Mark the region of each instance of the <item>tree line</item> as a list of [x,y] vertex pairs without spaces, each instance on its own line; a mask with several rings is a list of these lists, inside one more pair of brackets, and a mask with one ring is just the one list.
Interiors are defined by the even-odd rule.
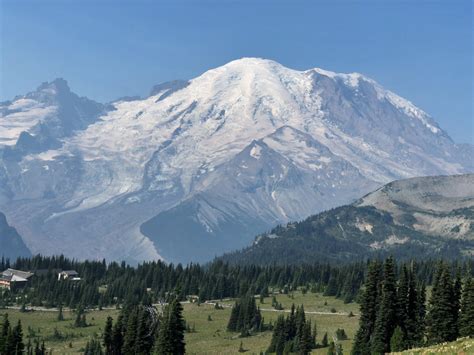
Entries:
[[[316,262],[312,264],[298,265],[270,265],[266,266],[244,265],[230,265],[220,260],[205,265],[191,264],[186,266],[169,264],[160,261],[143,263],[133,267],[124,263],[97,261],[79,261],[60,256],[47,257],[39,255],[31,258],[19,258],[11,266],[9,260],[1,259],[0,269],[11,267],[16,269],[35,272],[29,287],[12,291],[0,290],[0,305],[28,303],[34,306],[56,307],[61,306],[75,309],[79,307],[98,307],[114,305],[158,302],[171,292],[177,295],[179,300],[184,300],[189,295],[196,295],[201,302],[208,300],[229,297],[235,298],[248,294],[267,294],[270,288],[287,291],[302,287],[340,298],[347,302],[352,302],[358,297],[359,291],[366,277],[369,263],[361,262],[345,265],[334,265]],[[426,261],[418,264],[416,271],[416,277],[427,284],[432,284],[436,261]],[[57,279],[58,270],[76,270],[83,280],[71,282]],[[451,268],[461,267],[464,272],[472,272],[474,268],[474,261],[467,261],[460,265],[450,265]]]

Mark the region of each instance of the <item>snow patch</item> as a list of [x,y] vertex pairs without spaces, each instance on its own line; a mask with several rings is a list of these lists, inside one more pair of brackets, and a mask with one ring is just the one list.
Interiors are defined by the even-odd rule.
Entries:
[[261,146],[257,145],[255,145],[250,151],[250,156],[258,160],[260,158],[261,154]]

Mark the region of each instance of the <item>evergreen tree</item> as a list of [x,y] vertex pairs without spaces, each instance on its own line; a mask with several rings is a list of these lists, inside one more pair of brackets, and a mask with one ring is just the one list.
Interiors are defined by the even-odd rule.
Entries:
[[317,326],[316,322],[315,322],[312,332],[311,339],[312,337],[312,341],[313,349],[317,347]]
[[239,315],[241,313],[240,308],[241,308],[241,304],[240,302],[236,302],[232,308],[230,317],[228,322],[227,329],[227,330],[232,331],[238,331]]
[[166,308],[163,317],[158,334],[155,347],[155,354],[164,355],[174,354],[179,355],[185,353],[185,344],[184,339],[185,323],[182,317],[182,307],[178,300],[174,299]]
[[340,329],[339,327],[336,331],[336,339],[340,341],[341,340],[346,340],[348,339],[347,334],[346,334],[344,329]]
[[429,309],[427,317],[427,341],[431,344],[435,344],[447,341],[452,341],[456,339],[457,333],[457,327],[456,323],[457,317],[455,314],[453,305],[454,295],[453,285],[449,269],[444,263],[441,263],[438,268],[429,303]]
[[94,338],[87,342],[84,353],[86,355],[102,355],[104,354],[103,351],[100,341]]
[[382,271],[381,264],[377,261],[369,263],[367,278],[365,284],[365,289],[363,293],[360,308],[360,314],[359,328],[356,334],[352,351],[352,355],[364,355],[370,353],[370,340],[375,327],[377,312],[379,306],[380,292],[380,286],[382,278]]
[[112,355],[113,353],[113,321],[112,317],[108,316],[106,322],[103,335],[103,343],[106,355]]
[[[182,316],[183,309],[181,304],[176,300],[172,304],[172,316],[170,324],[171,328],[173,332],[173,343],[175,351],[175,354],[185,354],[185,345],[184,338],[185,324],[184,320]],[[255,299],[254,302],[255,305]]]
[[397,312],[398,308],[397,303],[397,295],[395,269],[395,264],[393,258],[389,257],[385,262],[384,267],[384,280],[382,286],[382,292],[380,301],[380,305],[378,310],[371,347],[372,354],[383,354],[390,351],[390,340],[397,323]]
[[22,354],[24,350],[25,347],[23,341],[23,335],[21,322],[19,319],[18,322],[16,326],[12,329],[12,337],[11,335],[12,340],[11,349],[14,349],[14,354]]
[[336,273],[331,273],[328,284],[324,293],[325,296],[336,296],[338,291],[338,280],[337,275],[334,274]]
[[405,342],[405,338],[404,334],[402,330],[399,326],[397,326],[394,331],[392,336],[390,340],[390,348],[392,352],[397,352],[405,350],[407,347]]
[[328,346],[328,336],[327,332],[326,332],[323,337],[322,340],[321,345],[323,348]]
[[286,318],[282,315],[279,316],[273,330],[272,338],[269,347],[267,351],[272,353],[283,354],[292,353],[309,354],[315,346],[316,329],[314,327],[314,335],[313,337],[311,322],[306,320],[305,315],[304,308],[302,305],[296,308],[293,305],[290,313]]
[[159,326],[159,330],[155,344],[155,354],[160,355],[164,355],[173,354],[172,337],[170,329],[170,309],[168,305],[164,310],[160,325]]
[[237,300],[232,309],[230,318],[229,319],[227,327],[228,331],[240,331],[244,333],[247,333],[251,331],[260,331],[262,327],[262,319],[260,311],[256,304],[255,297],[248,295],[246,295]]
[[286,327],[286,333],[287,339],[293,339],[296,335],[296,309],[294,304],[293,303],[288,318],[285,323]]
[[454,318],[455,326],[455,330],[454,328],[453,333],[455,333],[455,337],[456,339],[459,335],[459,314],[461,306],[462,281],[461,278],[461,271],[459,267],[457,267],[456,272],[456,276],[453,285],[453,295],[452,304],[453,310],[452,310]]
[[122,354],[123,338],[123,330],[124,326],[123,321],[123,316],[121,313],[118,317],[117,321],[113,327],[112,342],[112,352],[110,352],[114,355],[118,355]]
[[138,312],[137,331],[135,345],[135,354],[145,355],[150,354],[151,350],[153,346],[153,342],[154,340],[152,336],[153,329],[151,329],[151,323],[148,311],[145,307],[140,307]]
[[418,292],[417,293],[418,297],[417,304],[417,320],[418,320],[417,324],[417,328],[414,339],[415,341],[415,345],[421,345],[424,340],[425,333],[426,327],[426,287],[423,281],[417,288]]
[[460,335],[464,337],[468,336],[470,337],[474,337],[474,282],[471,277],[466,279],[462,292],[462,297],[460,317],[459,321],[459,325]]
[[311,332],[311,324],[310,322],[306,322],[303,327],[303,330],[298,342],[298,346],[297,351],[298,349],[299,354],[304,354],[302,355],[310,354],[312,349],[315,347],[314,341]]
[[10,323],[8,317],[8,313],[4,313],[0,336],[0,354],[7,354],[8,345],[10,345],[7,343],[10,330],[11,332]]
[[270,353],[283,354],[286,338],[286,330],[285,319],[283,315],[279,315],[275,324],[270,345],[267,351]]
[[[406,308],[406,313],[405,324],[403,325],[399,321],[399,325],[403,327],[403,333],[405,341],[405,349],[411,348],[421,344],[424,336],[424,317],[425,297],[424,290],[421,295],[418,290],[416,278],[414,271],[414,265],[408,274],[408,292],[405,304]],[[421,306],[423,309],[419,310]]]
[[76,317],[74,325],[76,327],[87,327],[87,324],[85,312],[82,306],[80,306],[76,311]]
[[300,343],[307,341],[304,339],[305,335],[305,331],[306,321],[305,317],[304,308],[302,304],[301,306],[297,307],[295,317],[295,325],[296,329],[295,336],[295,350],[300,350],[301,346],[300,345]]
[[409,284],[410,280],[407,267],[405,263],[401,270],[398,285],[397,296],[398,304],[397,315],[398,323],[401,328],[403,338],[406,339],[408,338],[408,332],[409,332],[407,328],[410,322],[409,321],[410,318],[409,313],[409,304],[408,306],[409,298]]
[[135,351],[135,346],[137,337],[138,315],[138,307],[133,307],[130,311],[128,315],[127,323],[123,339],[123,343],[122,352],[125,354],[133,354]]
[[11,328],[9,328],[8,333],[6,338],[5,355],[15,354],[16,352],[16,343],[15,341],[13,332]]

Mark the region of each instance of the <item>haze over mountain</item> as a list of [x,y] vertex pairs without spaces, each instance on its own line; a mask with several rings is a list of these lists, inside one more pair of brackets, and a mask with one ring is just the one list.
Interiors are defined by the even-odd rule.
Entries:
[[30,257],[31,253],[26,246],[23,241],[21,237],[17,232],[15,228],[11,227],[8,223],[4,214],[0,212],[0,258],[7,258],[11,260],[14,260],[19,257]]
[[61,253],[78,258],[103,258],[136,261],[163,258],[170,261],[204,261],[220,253],[248,245],[255,235],[278,224],[301,219],[318,212],[350,202],[392,180],[423,175],[458,174],[474,171],[473,146],[455,144],[426,112],[360,74],[339,74],[319,69],[295,71],[268,59],[244,58],[211,70],[188,82],[176,81],[155,86],[148,98],[124,98],[106,106],[73,94],[62,79],[43,84],[35,91],[0,105],[0,207],[18,230],[33,253],[54,254]]
[[235,263],[270,264],[276,263],[289,264],[311,262],[315,260],[333,262],[350,262],[363,258],[385,257],[392,255],[400,259],[414,259],[420,260],[440,257],[457,260],[474,256],[474,173],[464,175],[423,177],[394,181],[365,196],[353,204],[340,207],[312,216],[301,222],[295,222],[274,228],[271,232],[258,236],[252,245],[240,251],[225,255],[221,259]]

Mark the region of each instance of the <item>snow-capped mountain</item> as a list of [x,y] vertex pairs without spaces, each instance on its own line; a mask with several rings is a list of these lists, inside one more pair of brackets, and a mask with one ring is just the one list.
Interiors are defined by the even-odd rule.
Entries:
[[[0,206],[23,237],[32,252],[63,253],[79,258],[92,257],[139,260],[162,257],[172,261],[206,260],[222,252],[247,245],[255,235],[279,223],[301,219],[322,210],[349,202],[383,184],[395,179],[422,175],[455,174],[473,171],[472,146],[457,146],[427,113],[360,74],[339,74],[319,69],[296,71],[269,60],[245,57],[209,71],[190,81],[177,81],[155,86],[149,97],[125,99],[104,106],[82,99],[73,107],[86,115],[60,116],[54,109],[61,100],[54,92],[50,104],[37,100],[28,107],[29,97],[41,97],[41,92],[57,83],[44,84],[35,92],[1,105],[0,133],[3,156],[0,167]],[[12,159],[9,153],[27,131],[34,140],[40,133],[36,128],[42,122],[76,122],[81,121],[66,133],[54,136],[56,144],[24,149]],[[21,109],[21,115],[15,115],[15,108]]]
[[90,124],[96,121],[99,116],[107,111],[106,106],[85,98],[79,97],[70,91],[66,81],[62,79],[57,79],[50,83],[44,83],[35,91],[23,96],[15,98],[13,101],[0,103],[0,147],[5,145],[7,158],[19,158],[28,153],[44,151],[53,148],[59,148],[61,144],[60,139],[69,136],[78,130],[84,129]]

